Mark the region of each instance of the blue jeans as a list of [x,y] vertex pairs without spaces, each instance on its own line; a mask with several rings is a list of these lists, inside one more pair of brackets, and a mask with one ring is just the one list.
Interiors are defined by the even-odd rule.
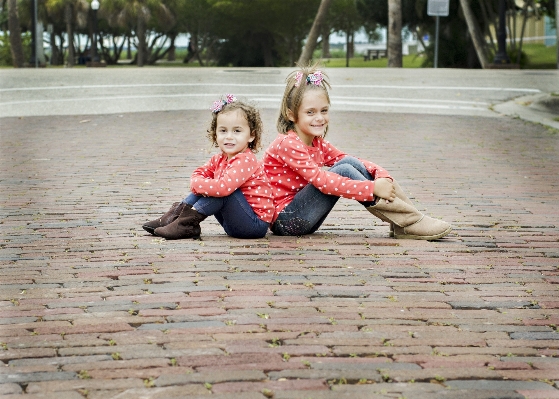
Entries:
[[207,216],[214,215],[217,220],[228,235],[237,238],[261,238],[265,236],[269,227],[269,223],[265,222],[257,216],[243,194],[240,190],[235,190],[231,195],[224,197],[205,197],[193,194],[189,195],[181,202],[193,205],[198,212]]
[[[314,233],[321,225],[340,197],[338,196],[324,194],[310,183],[296,194],[293,200],[282,211],[271,227],[272,232],[277,235],[288,236],[296,236],[310,234]],[[331,167],[329,171],[354,180],[374,180],[363,164],[357,159],[353,157],[347,156]],[[371,206],[375,202],[359,202],[365,206]]]

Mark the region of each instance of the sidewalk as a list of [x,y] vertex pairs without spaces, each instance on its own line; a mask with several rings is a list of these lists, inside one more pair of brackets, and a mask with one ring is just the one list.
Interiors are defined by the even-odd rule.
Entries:
[[[388,239],[388,226],[351,201],[341,199],[318,233],[303,237],[278,237],[270,234],[262,240],[229,239],[213,218],[203,222],[202,241],[184,240],[167,242],[145,234],[140,225],[164,212],[187,192],[189,173],[209,157],[205,134],[208,112],[171,111],[129,114],[3,118],[0,187],[0,361],[0,398],[115,399],[159,398],[392,399],[546,399],[559,398],[559,208],[555,202],[559,196],[559,135],[545,126],[509,117],[485,117],[336,112],[327,139],[351,154],[367,158],[387,168],[426,213],[453,223],[455,230],[447,238],[434,242]],[[264,124],[272,131],[277,113],[264,109]]]
[[496,105],[494,110],[502,114],[520,118],[524,120],[548,126],[555,129],[559,129],[559,93],[541,93],[534,95],[522,96],[513,100]]

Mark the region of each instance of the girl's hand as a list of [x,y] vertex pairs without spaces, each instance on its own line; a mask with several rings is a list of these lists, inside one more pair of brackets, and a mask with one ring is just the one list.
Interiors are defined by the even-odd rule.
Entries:
[[379,197],[386,200],[387,202],[391,202],[395,200],[396,196],[395,192],[395,188],[393,184],[391,179],[387,178],[379,178],[373,181],[375,182],[373,193],[376,197]]

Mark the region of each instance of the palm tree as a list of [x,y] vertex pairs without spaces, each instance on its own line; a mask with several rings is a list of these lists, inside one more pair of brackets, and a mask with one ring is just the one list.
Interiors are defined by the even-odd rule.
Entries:
[[8,25],[10,33],[10,43],[13,65],[16,68],[20,68],[24,66],[24,58],[23,47],[21,37],[21,29],[18,15],[17,6],[17,0],[8,0]]
[[388,37],[387,44],[388,67],[393,67],[402,68],[402,37],[401,33],[402,29],[402,7],[401,0],[388,0],[388,28],[387,33]]
[[68,54],[67,63],[68,67],[73,67],[75,58],[75,51],[73,43],[74,32],[73,29],[73,16],[74,12],[73,11],[74,7],[72,2],[68,1],[65,5],[64,14],[65,19],[68,44]]
[[136,57],[136,64],[140,67],[144,66],[146,62],[150,62],[149,57],[152,52],[147,40],[149,26],[155,24],[164,25],[168,28],[167,31],[174,25],[174,21],[169,9],[162,0],[114,0],[109,2],[105,8],[104,12],[109,20],[109,25],[117,24],[123,28],[135,31],[137,52]]
[[332,0],[321,0],[321,2],[313,24],[309,33],[305,46],[301,55],[298,61],[298,65],[303,65],[308,64],[312,57],[312,55],[316,45],[318,37],[320,34],[320,29],[321,25],[326,18],[328,14],[328,9]]
[[76,51],[74,44],[75,30],[86,27],[87,25],[87,20],[86,16],[89,10],[89,2],[86,0],[47,0],[46,7],[48,13],[57,17],[58,13],[63,13],[64,19],[64,23],[66,27],[66,33],[68,45],[67,66],[70,67],[74,66]]

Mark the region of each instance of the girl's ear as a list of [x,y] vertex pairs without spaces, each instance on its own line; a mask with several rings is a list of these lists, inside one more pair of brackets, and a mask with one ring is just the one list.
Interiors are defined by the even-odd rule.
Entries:
[[293,113],[289,108],[287,111],[287,116],[290,121],[295,123],[295,118]]
[[254,130],[253,133],[252,131],[249,139],[248,142],[250,143],[254,141],[256,136]]

